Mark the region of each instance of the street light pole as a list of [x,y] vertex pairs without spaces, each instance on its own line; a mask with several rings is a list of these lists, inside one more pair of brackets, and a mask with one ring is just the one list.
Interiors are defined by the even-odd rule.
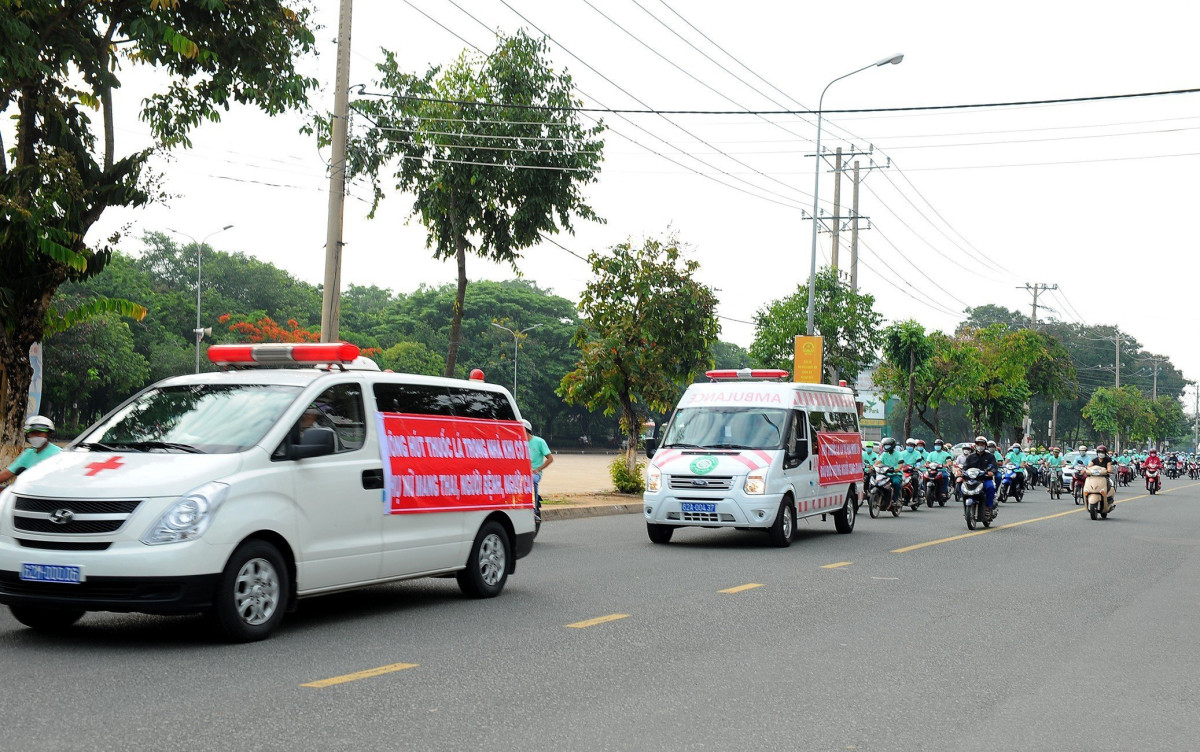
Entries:
[[542,324],[536,324],[518,332],[503,326],[495,322],[491,322],[491,325],[508,332],[513,335],[514,341],[513,376],[513,388],[512,390],[513,398],[516,399],[517,389],[517,359],[519,336],[542,326]]
[[829,82],[823,90],[819,101],[817,114],[816,155],[813,198],[810,276],[808,288],[807,327],[806,335],[811,336],[815,333],[814,319],[815,311],[815,281],[817,257],[818,214],[819,177],[821,169],[821,156],[820,147],[822,124],[823,100],[825,94],[832,84],[869,68],[892,64],[898,64],[903,60],[904,54],[897,54],[845,74]]
[[192,236],[167,227],[170,232],[186,237],[194,243],[197,247],[197,281],[196,304],[196,327],[194,331],[196,347],[195,373],[199,373],[200,361],[200,343],[202,335],[201,318],[201,256],[203,244],[214,235],[232,228],[232,223],[211,233],[198,242]]

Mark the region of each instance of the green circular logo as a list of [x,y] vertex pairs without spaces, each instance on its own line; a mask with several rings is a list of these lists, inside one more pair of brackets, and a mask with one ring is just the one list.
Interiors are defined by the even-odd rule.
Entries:
[[718,459],[712,456],[705,456],[694,459],[690,464],[690,468],[692,472],[698,475],[704,475],[710,473],[717,467]]

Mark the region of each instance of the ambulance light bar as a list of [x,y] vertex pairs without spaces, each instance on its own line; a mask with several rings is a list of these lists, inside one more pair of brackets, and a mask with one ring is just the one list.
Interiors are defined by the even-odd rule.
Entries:
[[780,369],[745,369],[706,370],[706,375],[711,381],[728,380],[780,380],[788,378],[788,371]]
[[331,343],[304,343],[296,344],[280,343],[247,345],[243,344],[214,345],[208,348],[208,359],[214,364],[220,366],[255,366],[278,367],[319,364],[351,364],[359,355],[359,346],[344,342]]

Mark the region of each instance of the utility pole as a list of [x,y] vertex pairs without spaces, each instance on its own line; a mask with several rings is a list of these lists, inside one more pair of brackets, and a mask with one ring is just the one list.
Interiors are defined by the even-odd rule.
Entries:
[[1115,336],[1114,340],[1116,349],[1115,352],[1115,388],[1120,389],[1120,340],[1121,338],[1119,328],[1115,330]]
[[852,216],[851,237],[851,262],[850,281],[851,291],[856,293],[857,289],[858,247],[859,215],[859,161],[855,160],[853,164]]
[[1055,398],[1052,402],[1052,412],[1050,426],[1050,446],[1055,445],[1056,438],[1057,418],[1058,400]]
[[348,101],[352,8],[352,0],[340,0],[340,6],[334,110],[332,120],[330,178],[327,223],[326,258],[322,303],[321,342],[334,342],[339,340],[338,332],[340,311],[340,276],[343,230],[349,107]]
[[1194,425],[1193,448],[1200,447],[1200,383],[1193,384],[1193,389],[1195,398],[1194,421]]
[[1154,367],[1153,373],[1152,400],[1157,400],[1157,377],[1159,370],[1159,365],[1168,361],[1170,359],[1160,356],[1156,356],[1146,359],[1142,362],[1152,363]]
[[1032,293],[1031,329],[1037,329],[1037,324],[1038,298],[1040,292],[1051,290],[1058,290],[1058,284],[1049,285],[1042,283],[1027,283],[1022,287],[1016,289],[1024,289]]
[[[837,147],[835,154],[834,187],[833,209],[835,218],[840,218],[840,190],[842,170],[842,147]],[[835,278],[838,269],[840,228],[841,222],[835,219],[832,224],[831,235],[831,266],[835,273]]]

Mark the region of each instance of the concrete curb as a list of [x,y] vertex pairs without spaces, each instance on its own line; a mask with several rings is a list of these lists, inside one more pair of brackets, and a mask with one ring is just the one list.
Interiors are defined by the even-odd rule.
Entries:
[[639,513],[642,508],[642,501],[617,504],[584,505],[578,506],[558,506],[542,505],[542,516],[544,521],[571,519],[622,514],[632,514]]

